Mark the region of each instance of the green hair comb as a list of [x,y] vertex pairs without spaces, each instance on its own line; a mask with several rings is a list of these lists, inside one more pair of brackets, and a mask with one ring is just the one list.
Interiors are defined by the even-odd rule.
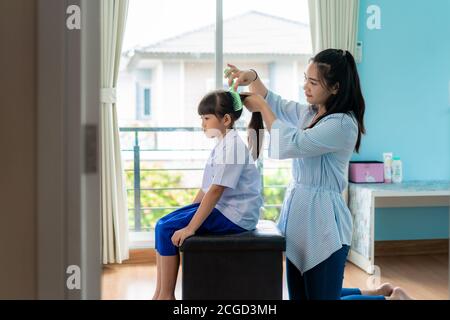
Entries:
[[239,111],[243,109],[243,104],[239,93],[235,91],[234,87],[235,83],[235,81],[234,79],[229,91],[233,99],[233,107],[235,111]]
[[[243,104],[240,96],[238,92],[235,91],[234,87],[236,79],[234,79],[231,86],[229,90],[230,95],[231,94],[233,101],[233,105],[234,111],[239,111],[243,109]],[[227,68],[224,70],[224,74],[227,75],[229,68]]]

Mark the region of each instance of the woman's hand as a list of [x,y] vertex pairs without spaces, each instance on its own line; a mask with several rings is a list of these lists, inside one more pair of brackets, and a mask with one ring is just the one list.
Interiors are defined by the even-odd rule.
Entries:
[[183,243],[185,239],[189,237],[194,235],[195,233],[194,231],[187,227],[181,229],[176,231],[173,235],[171,239],[173,244],[178,247],[180,247]]
[[264,108],[268,107],[268,105],[264,98],[257,94],[245,92],[241,94],[246,96],[244,100],[243,101],[244,106],[251,112],[261,112]]
[[238,86],[247,86],[249,85],[255,80],[256,76],[255,72],[254,72],[250,70],[240,70],[235,66],[231,64],[227,64],[228,68],[224,76],[224,78],[228,78],[228,85],[231,86],[235,78],[236,80],[234,87],[234,90],[237,90]]

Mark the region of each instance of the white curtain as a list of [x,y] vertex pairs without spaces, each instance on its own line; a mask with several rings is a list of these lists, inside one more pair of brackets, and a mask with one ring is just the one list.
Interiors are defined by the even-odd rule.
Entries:
[[122,167],[116,105],[116,88],[128,7],[128,0],[101,0],[101,110],[101,126],[102,160],[101,164],[102,226],[102,246],[103,264],[120,263],[129,258],[128,241],[127,202],[124,177]]
[[359,0],[309,0],[310,26],[314,54],[326,49],[330,48],[346,50],[350,51],[355,56],[356,41],[358,25]]

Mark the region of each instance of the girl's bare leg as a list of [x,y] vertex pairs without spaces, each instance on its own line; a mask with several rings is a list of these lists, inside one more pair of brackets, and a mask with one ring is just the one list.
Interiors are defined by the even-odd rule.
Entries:
[[160,256],[161,268],[160,267],[161,273],[161,279],[160,292],[158,300],[175,300],[175,289],[177,278],[179,266],[179,254],[172,256]]
[[161,260],[160,262],[161,257],[157,251],[155,249],[156,253],[156,257],[157,271],[157,283],[153,298],[151,299],[154,300],[158,300],[160,292],[161,286]]

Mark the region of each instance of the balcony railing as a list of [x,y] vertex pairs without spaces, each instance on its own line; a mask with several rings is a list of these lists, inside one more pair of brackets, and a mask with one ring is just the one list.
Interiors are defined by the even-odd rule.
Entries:
[[[161,135],[169,133],[191,134],[198,133],[203,135],[201,128],[185,127],[160,127],[156,128],[140,127],[120,127],[121,137],[121,145],[126,146],[121,149],[123,159],[130,164],[132,163],[132,168],[125,168],[125,173],[133,172],[133,188],[127,188],[127,200],[135,205],[127,210],[134,213],[134,225],[131,229],[138,232],[143,230],[142,225],[142,216],[143,212],[149,210],[153,212],[161,210],[175,210],[187,204],[179,204],[179,206],[142,206],[142,192],[153,192],[184,190],[198,190],[201,186],[173,187],[142,187],[142,174],[145,172],[168,172],[175,171],[188,172],[203,171],[204,167],[183,167],[183,166],[171,168],[142,168],[141,164],[146,161],[165,161],[158,157],[143,159],[142,154],[144,152],[170,153],[171,154],[196,152],[205,153],[204,161],[212,148],[161,148]],[[280,166],[264,168],[264,161],[262,155],[257,162],[257,167],[262,177],[262,192],[264,197],[264,191],[268,189],[286,189],[286,184],[274,185],[264,185],[264,170],[285,169],[290,169],[290,166]],[[281,207],[281,203],[271,204],[267,204],[264,198],[264,209]],[[145,140],[147,145],[143,145],[142,134],[151,134]],[[245,131],[247,128],[238,128],[237,131]],[[127,134],[132,136],[125,139]],[[130,193],[134,193],[131,200]]]

